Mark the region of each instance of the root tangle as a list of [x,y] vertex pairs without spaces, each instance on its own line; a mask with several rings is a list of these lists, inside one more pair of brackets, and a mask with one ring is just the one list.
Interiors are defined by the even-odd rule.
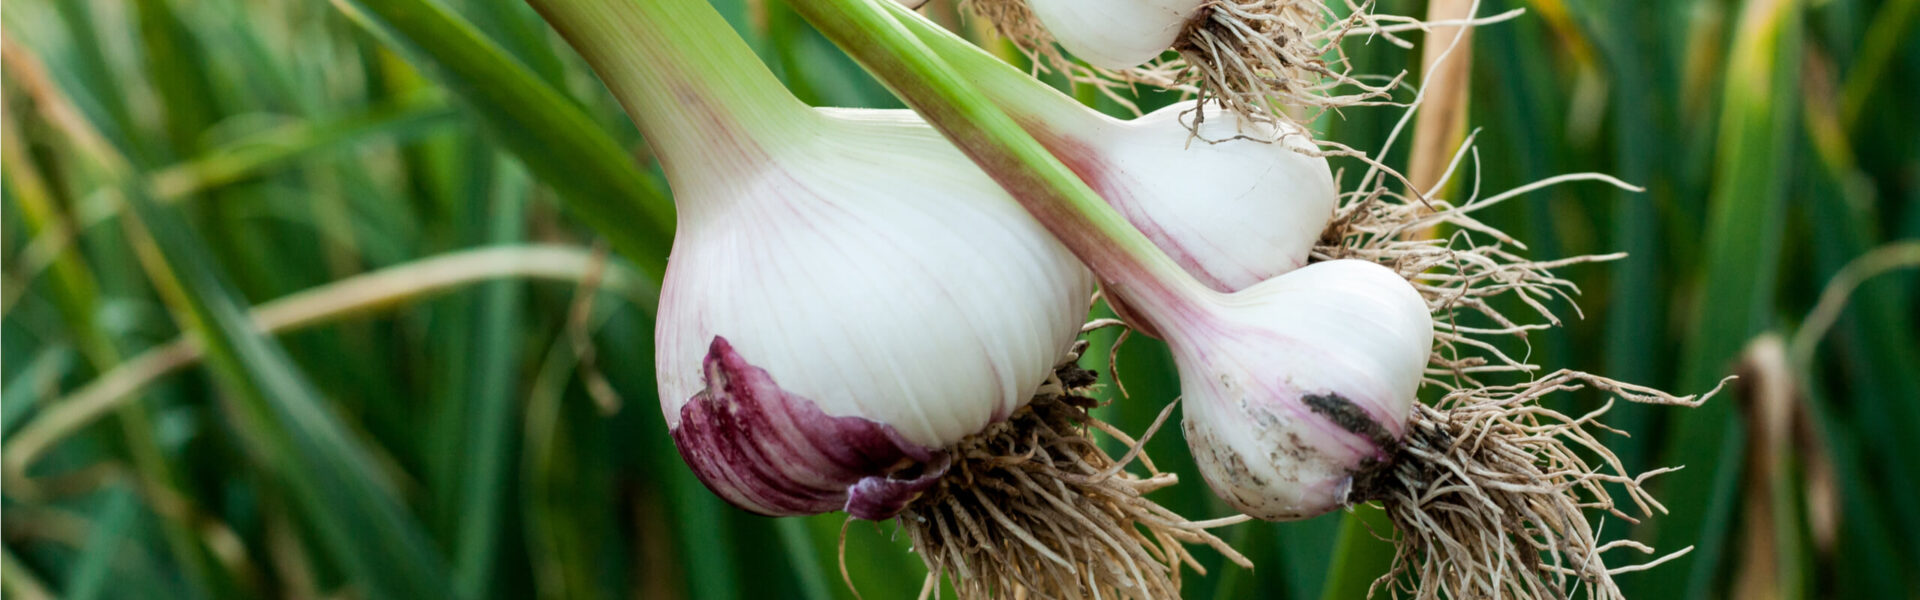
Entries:
[[[1629,539],[1603,543],[1585,513],[1592,510],[1631,523],[1665,510],[1642,486],[1648,478],[1674,469],[1631,475],[1593,431],[1614,431],[1597,422],[1613,403],[1576,418],[1543,407],[1537,402],[1546,394],[1591,386],[1634,402],[1692,407],[1714,394],[1682,397],[1565,369],[1528,384],[1461,390],[1447,396],[1434,407],[1418,405],[1407,438],[1394,465],[1361,484],[1358,492],[1381,502],[1398,532],[1394,565],[1370,589],[1421,598],[1568,598],[1584,587],[1587,598],[1622,599],[1614,574],[1648,568],[1689,552],[1690,546],[1635,565],[1609,568],[1602,559],[1604,552],[1625,548],[1653,555],[1654,549]],[[1615,486],[1634,511],[1618,506],[1607,485]]]
[[[1207,530],[1247,520],[1241,517],[1204,522],[1192,522],[1145,498],[1143,494],[1175,484],[1176,475],[1159,472],[1141,451],[1143,443],[1171,413],[1172,404],[1139,441],[1088,415],[1095,401],[1077,394],[1094,382],[1094,375],[1069,361],[1062,364],[1034,400],[1007,419],[949,449],[956,460],[945,478],[896,518],[930,571],[927,594],[937,589],[940,574],[950,577],[961,598],[1178,598],[1182,565],[1205,572],[1185,546],[1192,543],[1210,546],[1245,568],[1252,564]],[[1090,436],[1095,429],[1119,440],[1131,449],[1117,461],[1107,456]],[[1135,459],[1148,470],[1144,478],[1123,470]]]

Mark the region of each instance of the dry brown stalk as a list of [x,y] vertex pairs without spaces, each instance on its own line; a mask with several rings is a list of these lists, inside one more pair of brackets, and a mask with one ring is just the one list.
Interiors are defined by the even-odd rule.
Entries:
[[[1439,192],[1435,184],[1443,178],[1447,160],[1465,137],[1468,120],[1473,27],[1469,25],[1434,26],[1427,35],[1422,54],[1422,84],[1427,98],[1416,121],[1408,174],[1418,189],[1430,194]],[[1429,22],[1470,20],[1473,0],[1437,0],[1429,4],[1427,18]],[[1449,55],[1449,60],[1441,61],[1442,55]]]

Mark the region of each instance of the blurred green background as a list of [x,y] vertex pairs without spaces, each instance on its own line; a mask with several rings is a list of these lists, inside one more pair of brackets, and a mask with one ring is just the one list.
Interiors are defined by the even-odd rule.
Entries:
[[[678,460],[661,424],[650,373],[651,307],[671,230],[671,201],[644,144],[591,73],[526,6],[512,0],[12,0],[4,6],[3,310],[4,546],[0,586],[7,598],[851,598],[837,567],[841,517],[771,520],[732,509],[707,492]],[[1517,349],[1547,368],[1572,367],[1690,394],[1739,369],[1744,384],[1697,410],[1617,406],[1605,421],[1635,434],[1610,440],[1631,468],[1686,464],[1654,485],[1672,514],[1636,526],[1610,517],[1602,530],[1691,554],[1650,571],[1621,576],[1632,597],[1920,598],[1920,346],[1912,266],[1920,261],[1920,51],[1917,0],[1485,0],[1482,15],[1526,7],[1528,15],[1475,33],[1470,121],[1478,130],[1480,190],[1497,191],[1558,173],[1600,170],[1646,186],[1646,194],[1582,185],[1555,187],[1481,215],[1550,257],[1626,250],[1630,259],[1568,269],[1586,315]],[[1368,533],[1378,514],[1365,510],[1298,523],[1240,525],[1222,533],[1260,566],[1247,572],[1199,550],[1210,576],[1187,578],[1188,598],[1356,598],[1383,568],[1390,548]],[[799,97],[818,105],[897,107],[899,103],[776,0],[714,1]],[[888,524],[849,527],[846,569],[865,599],[912,597],[926,573]],[[1119,355],[1129,397],[1102,411],[1135,433],[1178,391],[1164,347],[1136,337]],[[1187,481],[1157,499],[1194,519],[1226,515],[1192,470],[1177,433],[1151,443],[1152,455]],[[1318,123],[1333,140],[1375,149],[1400,112],[1352,108]],[[1391,73],[1417,63],[1418,54],[1378,41],[1348,44],[1358,72]],[[1589,391],[1553,400],[1559,409],[1593,408],[1605,399]],[[1382,0],[1383,12],[1424,15],[1424,2]],[[986,40],[938,0],[930,11]],[[1087,360],[1105,376],[1107,335]]]

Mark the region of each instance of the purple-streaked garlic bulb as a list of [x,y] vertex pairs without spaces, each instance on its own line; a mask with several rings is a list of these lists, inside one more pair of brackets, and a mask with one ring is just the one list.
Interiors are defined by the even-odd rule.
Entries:
[[661,0],[617,5],[536,3],[611,87],[659,160],[674,194],[678,220],[656,322],[655,365],[662,412],[683,457],[709,489],[741,508],[772,516],[844,511],[869,520],[894,516],[947,469],[946,448],[1024,407],[1049,377],[1078,334],[1094,284],[1087,270],[985,173],[911,111],[813,109],[796,100],[737,36],[710,6],[697,0]]
[[810,113],[813,131],[770,149],[741,174],[673,179],[681,221],[663,291],[656,336],[656,364],[662,408],[680,453],[709,487],[736,506],[767,515],[812,514],[840,510],[868,520],[890,517],[945,471],[943,449],[1007,416],[1033,396],[1078,333],[1092,287],[1089,273],[991,180],[910,111],[829,110]]

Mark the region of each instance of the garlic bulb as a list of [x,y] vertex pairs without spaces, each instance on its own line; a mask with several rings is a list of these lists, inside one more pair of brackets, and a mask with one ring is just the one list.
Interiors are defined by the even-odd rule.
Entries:
[[[1196,101],[1178,102],[1136,119],[1122,120],[1103,115],[1012,68],[910,12],[895,11],[903,23],[947,62],[966,69],[991,99],[1193,278],[1216,292],[1234,292],[1301,267],[1331,218],[1339,197],[1330,166],[1303,128],[1285,121],[1255,120]],[[1130,311],[1123,296],[1109,294],[1108,303],[1137,330],[1159,337],[1151,322]]]
[[[1389,268],[1365,261],[1337,260],[1307,266],[1226,294],[1220,281],[1202,283],[1189,262],[1170,256],[1187,250],[1146,233],[1159,219],[1134,219],[1114,198],[1114,156],[1131,157],[1128,177],[1152,183],[1161,171],[1187,176],[1183,187],[1136,185],[1162,206],[1177,206],[1183,195],[1221,203],[1221,212],[1191,218],[1195,229],[1229,228],[1275,207],[1312,206],[1282,228],[1302,259],[1330,218],[1335,193],[1323,161],[1280,143],[1241,145],[1268,149],[1263,168],[1229,168],[1214,178],[1203,161],[1184,162],[1185,148],[1163,144],[1160,155],[1100,143],[1125,134],[1088,134],[1102,130],[1086,112],[1061,108],[1056,95],[1025,84],[940,31],[904,14],[901,20],[946,61],[965,72],[991,98],[1106,200],[1107,206],[1052,194],[1024,194],[1016,197],[1096,273],[1107,296],[1127,306],[1134,324],[1152,327],[1167,342],[1180,371],[1189,445],[1213,489],[1237,508],[1262,518],[1300,518],[1332,510],[1346,503],[1355,478],[1393,458],[1410,418],[1435,333],[1426,302],[1412,284]],[[1245,190],[1284,190],[1295,185],[1318,191],[1304,200],[1280,192],[1281,203],[1241,197]],[[1201,125],[1220,124],[1216,132],[1261,132],[1242,121],[1210,118]],[[1147,132],[1181,110],[1177,108],[1139,119]],[[1235,139],[1209,145],[1203,134],[1194,147],[1234,149]],[[1229,247],[1218,255],[1230,263],[1239,256]],[[1184,127],[1163,134],[1184,142]],[[1136,227],[1115,226],[1122,218]]]
[[[1409,595],[1562,598],[1580,591],[1613,599],[1622,595],[1612,575],[1664,563],[1686,549],[1628,567],[1609,567],[1601,554],[1621,544],[1603,542],[1591,517],[1626,516],[1632,505],[1651,517],[1659,505],[1642,483],[1651,473],[1630,472],[1599,439],[1597,420],[1612,403],[1578,417],[1544,409],[1537,402],[1551,394],[1589,387],[1630,402],[1695,407],[1719,389],[1688,397],[1566,369],[1514,384],[1490,384],[1476,378],[1492,373],[1530,373],[1535,369],[1487,347],[1479,335],[1522,335],[1536,327],[1509,320],[1486,300],[1508,294],[1531,298],[1566,294],[1570,287],[1548,272],[1556,266],[1606,257],[1537,262],[1520,259],[1498,245],[1409,244],[1391,235],[1336,235],[1329,253],[1369,260],[1321,262],[1231,294],[1207,289],[1058,162],[1034,159],[1044,142],[1022,136],[1002,114],[971,108],[993,90],[989,70],[968,63],[914,14],[900,16],[925,45],[942,53],[947,65],[901,58],[921,46],[886,36],[862,45],[876,18],[853,0],[792,0],[799,10],[1001,181],[1103,281],[1103,287],[1164,334],[1182,376],[1189,444],[1214,490],[1240,509],[1268,519],[1303,518],[1361,501],[1378,501],[1398,533],[1388,579],[1410,576]],[[1341,226],[1359,232],[1403,231],[1416,224],[1440,222],[1511,241],[1464,214],[1488,203],[1455,207],[1442,200],[1393,193],[1386,178],[1370,178]],[[1415,400],[1428,371],[1449,373],[1446,393],[1429,406]],[[1461,313],[1485,315],[1505,328],[1435,330]],[[1308,13],[1322,6],[1290,1],[1268,5]],[[1249,5],[1212,4],[1213,10],[1235,10]],[[1531,308],[1551,320],[1548,310],[1529,298]],[[1475,356],[1465,346],[1480,347],[1489,355]]]
[[1312,517],[1346,505],[1356,476],[1390,461],[1404,433],[1432,344],[1433,330],[1426,303],[1407,281],[1388,268],[1366,261],[1340,260],[1314,264],[1227,297],[1198,327],[1174,327],[1171,336],[1207,335],[1206,341],[1168,339],[1181,375],[1185,434],[1207,484],[1233,507],[1257,518],[1276,520]]
[[1108,69],[1126,69],[1146,63],[1169,49],[1182,32],[1186,23],[1204,3],[1198,0],[1029,0],[1029,8],[1062,47],[1093,66]]
[[[1190,102],[1176,103],[1139,118],[1122,121],[1075,107],[1087,117],[1066,128],[1060,118],[1022,121],[1032,134],[1187,272],[1215,291],[1236,291],[1305,265],[1310,250],[1331,217],[1339,195],[1326,158],[1316,155],[1305,131],[1294,125],[1244,121],[1240,116]],[[1187,125],[1198,110],[1206,111],[1196,130]],[[1023,108],[1009,108],[1017,116]]]
[[[1384,18],[1373,15],[1374,3],[1366,0],[1235,0],[1209,3],[1199,0],[968,0],[974,14],[1028,54],[1079,81],[1115,83],[1130,86],[1143,83],[1194,93],[1199,100],[1257,120],[1292,121],[1300,112],[1360,105],[1391,97],[1399,81],[1364,81],[1348,74],[1340,43],[1351,33],[1379,31],[1408,17]],[[1177,61],[1155,61],[1168,51],[1179,54]],[[1056,44],[1086,64],[1073,61],[1052,47]]]
[[771,516],[840,511],[871,520],[893,516],[943,473],[948,446],[1011,415],[1039,390],[1080,331],[1093,285],[1090,274],[995,182],[911,111],[812,109],[792,96],[704,1],[652,0],[638,3],[537,2],[537,6],[605,78],[658,157],[673,191],[679,219],[656,317],[655,366],[662,412],[683,458],[713,491],[741,508]]
[[[906,463],[928,463],[939,450],[1007,416],[1031,397],[1077,334],[1091,287],[1090,276],[1068,252],[963,155],[908,111],[835,111],[823,111],[816,134],[766,157],[757,172],[738,177],[673,180],[683,210],[663,291],[656,336],[656,364],[662,408],[682,453],[711,488],[737,505],[765,514],[809,514],[845,508],[864,519],[888,517],[909,498],[886,477]],[[735,455],[763,453],[759,460],[739,461]]]

